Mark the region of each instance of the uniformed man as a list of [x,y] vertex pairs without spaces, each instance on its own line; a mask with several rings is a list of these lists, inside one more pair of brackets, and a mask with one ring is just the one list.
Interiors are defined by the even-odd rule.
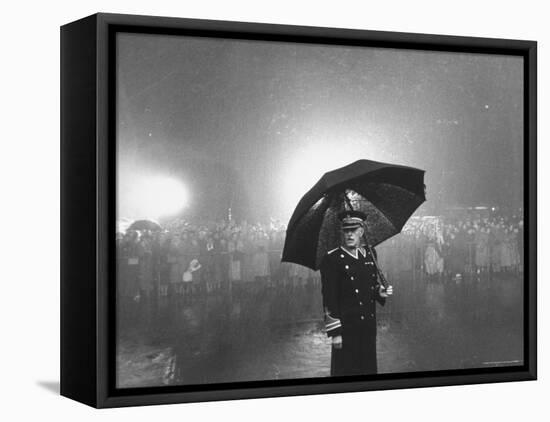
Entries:
[[326,253],[320,268],[321,273],[323,300],[327,335],[332,338],[331,376],[367,374],[375,374],[377,370],[376,343],[376,302],[384,305],[386,298],[393,294],[391,285],[386,289],[380,284],[375,250],[363,245],[364,223],[367,215],[358,211],[346,211],[339,214],[343,239],[343,245]]

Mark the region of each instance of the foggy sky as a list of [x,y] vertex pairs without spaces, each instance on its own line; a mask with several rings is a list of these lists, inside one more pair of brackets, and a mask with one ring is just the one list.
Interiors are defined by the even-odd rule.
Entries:
[[427,201],[418,212],[436,212],[445,207],[486,205],[521,206],[523,179],[523,61],[517,57],[254,41],[134,34],[119,34],[118,39],[117,91],[118,97],[117,141],[118,151],[119,217],[134,213],[125,207],[124,193],[136,172],[145,171],[172,175],[188,185],[193,199],[188,214],[220,218],[230,206],[236,216],[257,219],[271,216],[287,218],[297,193],[289,194],[290,189],[304,190],[325,172],[361,158],[405,164],[426,170]]

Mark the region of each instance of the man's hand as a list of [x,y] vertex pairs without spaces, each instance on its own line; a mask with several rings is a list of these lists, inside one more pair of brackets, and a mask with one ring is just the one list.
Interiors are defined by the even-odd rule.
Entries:
[[342,347],[342,336],[333,336],[332,339],[332,344],[335,349],[341,349]]
[[386,288],[383,287],[385,286],[380,286],[379,293],[381,297],[386,298],[392,295],[393,293],[393,285],[392,287],[391,285]]

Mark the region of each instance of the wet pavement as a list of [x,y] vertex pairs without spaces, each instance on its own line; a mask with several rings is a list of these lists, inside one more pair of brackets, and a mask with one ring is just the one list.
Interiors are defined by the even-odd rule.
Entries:
[[[117,383],[120,388],[168,385],[181,385],[279,379],[321,377],[330,376],[330,342],[322,330],[322,307],[320,285],[311,283],[303,286],[262,287],[250,284],[187,299],[163,297],[156,307],[146,300],[121,302],[119,309],[117,356]],[[518,275],[507,274],[491,279],[429,283],[424,280],[411,281],[411,275],[405,273],[393,279],[396,294],[386,306],[378,308],[378,367],[380,373],[423,371],[510,365],[521,365],[523,361],[522,279]]]

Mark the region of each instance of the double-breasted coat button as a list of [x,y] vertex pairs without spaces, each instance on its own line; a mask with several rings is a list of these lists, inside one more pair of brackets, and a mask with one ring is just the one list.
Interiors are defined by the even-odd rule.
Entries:
[[363,304],[363,302],[360,301],[359,304],[361,307]]
[[359,290],[357,289],[355,289],[355,293],[359,293]]
[[362,320],[364,320],[364,316],[362,314],[361,319]]
[[345,269],[349,269],[349,265],[345,265]]
[[354,278],[355,277],[351,276],[351,280],[354,280]]
[[339,256],[342,258],[344,258],[344,255],[342,254]]

